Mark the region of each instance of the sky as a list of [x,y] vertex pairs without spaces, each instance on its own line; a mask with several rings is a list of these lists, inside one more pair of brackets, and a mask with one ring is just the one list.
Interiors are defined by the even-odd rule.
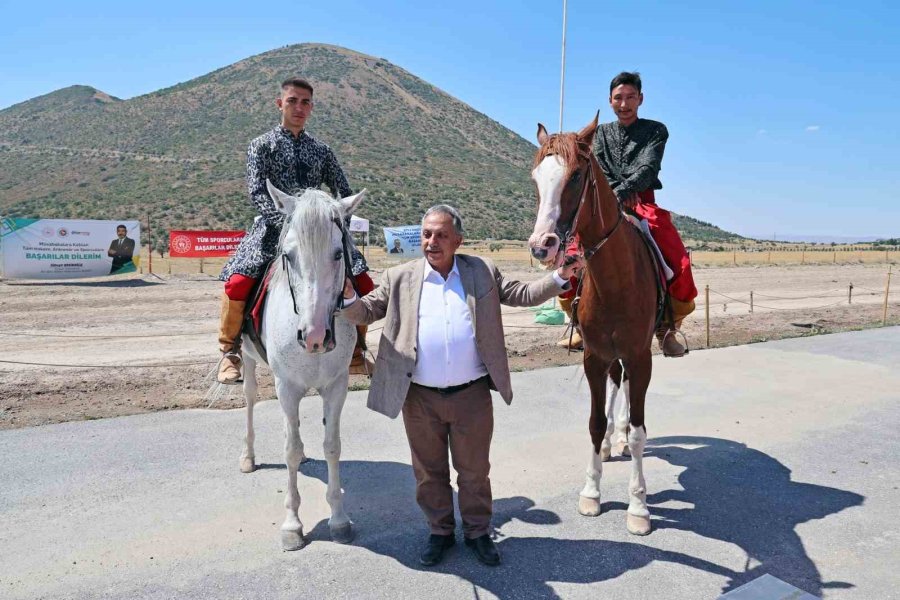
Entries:
[[[900,237],[900,208],[897,171],[900,155],[900,3],[866,1],[644,2],[611,3],[594,0],[568,1],[564,130],[581,129],[599,109],[602,121],[614,119],[608,104],[608,81],[621,70],[638,70],[643,76],[645,100],[638,115],[664,122],[671,133],[660,177],[665,188],[656,196],[661,206],[744,235],[769,239],[793,236]],[[339,0],[250,4],[228,0],[137,3],[93,1],[24,3],[0,0],[4,24],[0,44],[0,109],[72,84],[86,84],[125,99],[183,82],[247,57],[285,45],[306,42],[331,43],[386,59],[451,94],[533,142],[539,120],[554,132],[559,126],[562,2],[459,0],[452,2]]]

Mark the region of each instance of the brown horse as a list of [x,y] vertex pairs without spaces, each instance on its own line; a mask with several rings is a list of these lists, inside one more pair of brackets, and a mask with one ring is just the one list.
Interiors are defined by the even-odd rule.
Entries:
[[566,244],[573,239],[578,240],[586,262],[575,312],[584,338],[584,368],[591,394],[589,429],[593,447],[585,486],[579,497],[579,513],[593,517],[600,513],[600,483],[603,460],[609,456],[609,441],[614,424],[605,409],[608,377],[612,379],[611,403],[621,382],[630,410],[630,425],[627,438],[632,456],[632,467],[626,523],[629,532],[642,536],[651,532],[641,457],[646,441],[644,406],[652,371],[651,342],[656,323],[658,302],[656,266],[638,230],[628,222],[592,151],[592,145],[597,126],[597,116],[581,132],[549,135],[543,125],[539,125],[537,137],[540,147],[536,155],[532,175],[539,197],[539,209],[534,231],[529,241],[532,255],[547,266],[563,263]]

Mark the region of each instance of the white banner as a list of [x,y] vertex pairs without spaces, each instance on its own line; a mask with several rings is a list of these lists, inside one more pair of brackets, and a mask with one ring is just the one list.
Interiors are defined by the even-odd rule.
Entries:
[[421,249],[421,225],[409,225],[411,226],[387,227],[383,228],[385,239],[385,250],[389,257],[394,258],[415,258],[424,256]]
[[366,233],[369,232],[369,220],[359,217],[355,215],[351,215],[351,219],[350,224],[349,231],[354,232],[362,232]]
[[0,264],[5,278],[53,279],[93,277],[137,271],[140,258],[140,226],[138,221],[117,221],[3,218],[0,227]]

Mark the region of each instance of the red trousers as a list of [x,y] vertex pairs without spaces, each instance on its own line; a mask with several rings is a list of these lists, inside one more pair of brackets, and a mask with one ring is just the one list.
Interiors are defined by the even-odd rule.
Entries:
[[[672,221],[669,211],[660,208],[655,202],[653,191],[649,190],[640,194],[641,200],[636,206],[634,210],[640,217],[647,221],[651,233],[668,265],[674,273],[674,277],[669,283],[668,293],[673,298],[684,303],[690,303],[698,294],[693,278],[689,256],[679,235]],[[580,254],[579,241],[576,239],[566,247],[566,255]],[[573,279],[572,288],[559,296],[563,298],[574,298],[577,281]]]
[[[239,301],[247,301],[257,280],[240,274],[234,274],[225,282],[225,293],[230,300]],[[364,295],[374,290],[375,287],[371,277],[365,272],[355,276],[355,281],[360,294]]]

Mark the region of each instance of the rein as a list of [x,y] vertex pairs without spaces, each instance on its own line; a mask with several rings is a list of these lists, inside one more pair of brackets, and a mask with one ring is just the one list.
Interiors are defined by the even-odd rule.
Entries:
[[[589,162],[588,174],[585,179],[578,207],[569,229],[566,233],[564,243],[559,250],[564,251],[574,237],[582,210],[585,206],[588,193],[593,190],[591,201],[591,215],[599,213],[599,209],[596,188],[595,158],[589,151],[585,153],[579,152],[582,157],[586,155]],[[585,269],[588,262],[609,240],[616,232],[623,220],[624,214],[620,204],[617,211],[617,220],[611,229],[595,244],[587,249],[582,246],[582,253],[585,259]],[[578,307],[585,278],[584,271],[579,278],[572,304],[572,311],[571,324],[569,336],[568,353],[572,352],[572,341],[575,329],[578,324]]]
[[[579,156],[586,158],[589,162],[588,174],[585,178],[578,207],[568,229],[562,239],[561,250],[568,246],[574,238],[582,211],[585,206],[587,196],[590,190],[596,191],[596,179],[594,165],[595,159],[589,151],[584,153],[579,152]],[[616,222],[610,231],[598,242],[589,248],[582,248],[585,259],[589,260],[612,236],[616,231],[623,220],[623,209],[619,206]],[[599,212],[597,194],[593,193],[591,203],[591,209],[592,215]]]
[[[355,292],[359,295],[359,291],[354,277],[352,271],[352,261],[349,249],[349,235],[341,218],[336,217],[331,220],[341,233],[344,274],[345,278],[350,280]],[[294,314],[299,315],[295,293],[291,275],[290,262],[286,253],[282,253],[282,268],[286,276],[289,290],[291,295]],[[343,281],[339,287],[335,308],[339,310],[344,308],[343,285]],[[332,314],[332,322],[331,326],[333,331],[333,321],[334,317]]]

